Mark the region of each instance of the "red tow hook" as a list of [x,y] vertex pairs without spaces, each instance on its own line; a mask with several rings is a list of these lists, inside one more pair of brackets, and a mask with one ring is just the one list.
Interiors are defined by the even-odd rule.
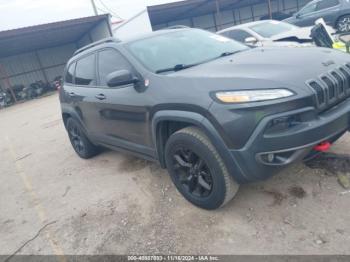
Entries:
[[327,141],[323,142],[314,147],[314,150],[320,152],[325,152],[329,150],[331,146],[331,143]]

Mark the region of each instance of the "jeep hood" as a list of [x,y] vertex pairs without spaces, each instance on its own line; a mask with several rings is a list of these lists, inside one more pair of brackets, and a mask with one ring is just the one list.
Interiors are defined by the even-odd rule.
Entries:
[[222,58],[184,70],[173,73],[166,76],[171,78],[176,77],[179,81],[184,80],[191,81],[192,83],[202,87],[209,86],[219,86],[223,89],[240,88],[238,89],[293,87],[297,89],[303,88],[309,90],[305,83],[308,80],[315,79],[321,74],[325,73],[334,68],[344,64],[350,61],[350,56],[339,51],[330,49],[312,47],[298,48],[268,47],[270,48],[255,48]]

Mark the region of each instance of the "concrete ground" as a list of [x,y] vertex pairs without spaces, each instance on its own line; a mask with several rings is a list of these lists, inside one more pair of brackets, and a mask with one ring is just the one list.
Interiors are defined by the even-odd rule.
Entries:
[[[57,94],[8,108],[0,111],[0,254],[8,255],[18,251],[23,254],[183,254],[350,254],[350,195],[338,184],[336,176],[326,175],[324,170],[312,169],[300,164],[265,182],[242,186],[236,198],[224,208],[216,211],[204,211],[193,206],[184,200],[174,188],[166,172],[157,165],[118,152],[106,151],[92,160],[81,160],[73,151],[62,123]],[[350,136],[346,135],[336,145],[334,150],[338,153],[348,153],[350,146]]]

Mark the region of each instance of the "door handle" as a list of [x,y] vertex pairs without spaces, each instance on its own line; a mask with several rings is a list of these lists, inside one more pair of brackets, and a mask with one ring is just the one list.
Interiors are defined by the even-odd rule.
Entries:
[[77,95],[73,92],[71,92],[67,94],[71,97],[75,97]]
[[95,96],[97,99],[101,100],[105,100],[106,98],[107,97],[103,94],[99,94]]

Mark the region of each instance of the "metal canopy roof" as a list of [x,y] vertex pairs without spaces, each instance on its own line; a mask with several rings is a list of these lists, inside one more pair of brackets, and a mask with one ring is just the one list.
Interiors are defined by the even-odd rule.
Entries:
[[8,56],[40,49],[53,47],[78,41],[78,40],[96,25],[104,20],[108,21],[109,17],[108,13],[103,15],[94,16],[70,20],[22,28],[4,31],[0,31],[0,57]]
[[[216,2],[215,0],[186,0],[188,1],[183,1],[166,4],[152,6],[148,7],[149,14],[152,25],[163,24],[172,21],[179,20],[187,18],[199,16],[211,13],[215,13],[217,11]],[[219,6],[221,11],[228,10],[235,8],[252,5],[256,3],[267,2],[267,0],[219,0]]]

